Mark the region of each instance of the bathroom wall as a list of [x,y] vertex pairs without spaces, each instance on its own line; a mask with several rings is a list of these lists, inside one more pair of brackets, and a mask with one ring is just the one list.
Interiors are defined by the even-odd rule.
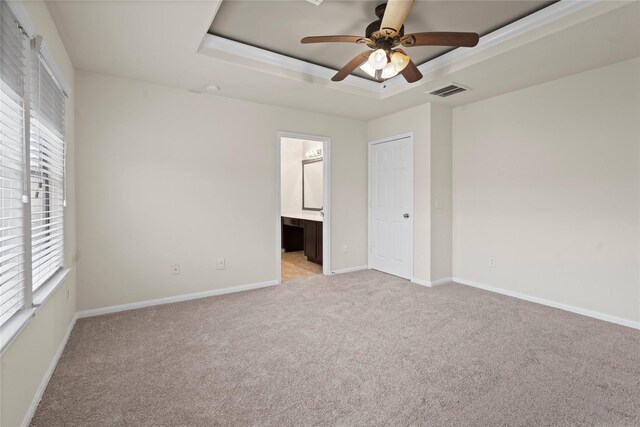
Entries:
[[281,215],[290,217],[303,218],[322,221],[322,216],[319,211],[302,210],[302,161],[308,158],[307,154],[311,151],[322,148],[322,142],[316,141],[310,141],[288,138],[282,138],[281,143]]

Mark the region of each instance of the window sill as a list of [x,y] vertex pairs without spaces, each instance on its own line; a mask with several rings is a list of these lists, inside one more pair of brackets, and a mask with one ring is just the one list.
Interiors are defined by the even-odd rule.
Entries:
[[17,313],[4,324],[0,328],[0,355],[4,354],[5,351],[22,330],[24,330],[32,318],[36,316],[39,309],[55,291],[70,273],[70,268],[65,268],[60,270],[36,291],[33,296],[33,303],[32,307],[24,309]]
[[62,282],[63,282],[70,272],[70,268],[62,268],[55,273],[51,278],[38,289],[35,292],[33,296],[33,305],[37,308],[43,304],[54,292]]

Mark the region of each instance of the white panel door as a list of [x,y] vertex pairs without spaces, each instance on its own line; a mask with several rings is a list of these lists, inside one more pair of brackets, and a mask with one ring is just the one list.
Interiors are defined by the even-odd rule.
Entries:
[[412,279],[413,267],[413,143],[410,137],[372,144],[370,151],[370,177],[371,181],[370,196],[370,264],[371,268],[408,279]]

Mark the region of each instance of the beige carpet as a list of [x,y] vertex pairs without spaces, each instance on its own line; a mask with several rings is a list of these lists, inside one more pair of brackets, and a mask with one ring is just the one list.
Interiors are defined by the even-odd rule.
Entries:
[[640,425],[640,331],[455,284],[430,289],[377,272],[364,271],[330,277],[316,276],[269,288],[79,320],[33,420],[33,426],[158,426],[265,425],[280,426],[339,425],[515,426],[522,425]]

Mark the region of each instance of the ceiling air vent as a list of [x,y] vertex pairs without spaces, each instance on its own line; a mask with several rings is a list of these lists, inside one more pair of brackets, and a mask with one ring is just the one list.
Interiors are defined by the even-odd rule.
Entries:
[[430,90],[429,94],[442,97],[446,97],[469,90],[469,88],[463,86],[456,83],[450,83],[445,86],[431,91]]

